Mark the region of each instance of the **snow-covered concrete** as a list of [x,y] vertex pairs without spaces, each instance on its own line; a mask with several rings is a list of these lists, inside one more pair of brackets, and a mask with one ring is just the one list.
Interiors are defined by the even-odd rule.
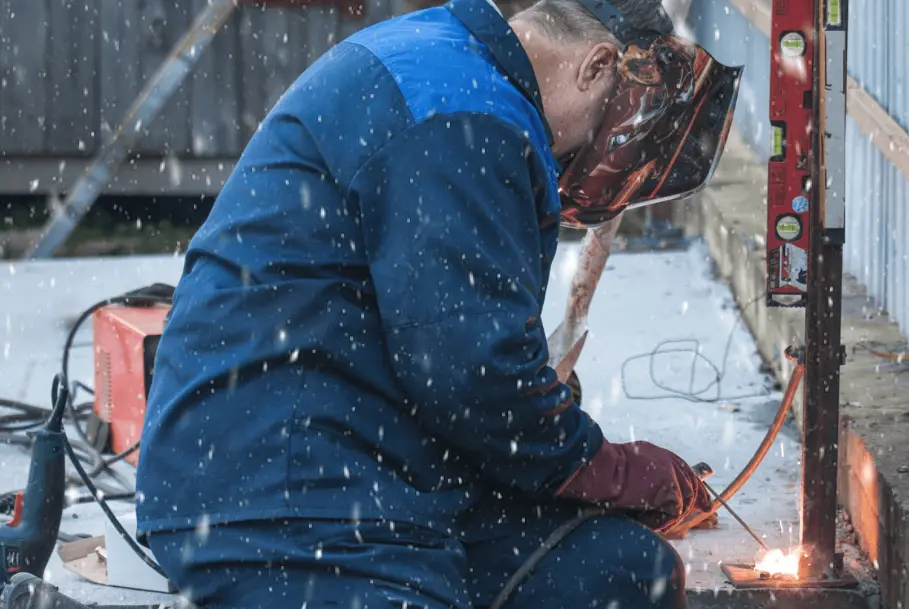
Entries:
[[[592,305],[589,322],[591,333],[577,369],[583,385],[585,406],[612,441],[646,440],[671,448],[691,463],[707,461],[717,473],[710,482],[718,491],[734,478],[755,451],[779,402],[779,393],[768,393],[753,339],[740,323],[735,329],[726,366],[722,365],[724,350],[737,316],[728,288],[712,278],[707,250],[698,245],[685,252],[613,255]],[[176,283],[183,261],[175,256],[17,263],[0,268],[0,396],[48,406],[50,382],[57,371],[67,328],[81,311],[98,300],[158,281]],[[753,478],[730,503],[773,546],[784,546],[797,537],[798,445],[796,437],[784,430]],[[676,544],[689,566],[689,587],[715,588],[723,585],[718,562],[752,560],[757,546],[730,516],[721,512],[719,529],[695,532]],[[622,376],[625,359],[653,351],[662,340],[698,340],[701,354],[725,371],[718,401],[716,386],[702,392],[700,398],[713,401],[695,402],[667,393],[666,388],[689,391],[692,355],[675,353],[659,356],[652,362],[658,386],[652,382],[648,358],[628,363]],[[55,555],[45,577],[75,597],[100,603],[148,603],[164,599],[165,595],[101,587],[83,582],[63,568]],[[577,243],[565,243],[555,262],[543,322],[554,330],[562,315],[579,248]],[[0,445],[0,492],[23,487],[27,474],[27,455],[17,447]],[[67,510],[61,529],[68,533],[103,533],[104,517],[97,505],[83,505]],[[71,377],[91,383],[90,331],[84,329],[72,354]],[[693,388],[698,392],[713,380],[713,372],[703,360],[697,365]],[[630,399],[625,392],[634,396],[662,396],[666,399]],[[694,343],[676,344],[665,349],[690,348]],[[124,513],[130,506],[114,503],[116,512]]]

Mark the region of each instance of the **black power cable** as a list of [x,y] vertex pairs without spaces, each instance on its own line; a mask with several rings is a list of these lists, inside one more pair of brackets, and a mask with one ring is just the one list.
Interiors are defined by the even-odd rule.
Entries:
[[[679,398],[698,403],[714,403],[722,401],[733,401],[772,395],[772,390],[766,387],[761,391],[737,395],[722,395],[722,384],[726,376],[729,357],[735,333],[747,309],[766,297],[765,292],[746,303],[740,308],[726,342],[721,364],[717,365],[702,353],[701,344],[697,339],[675,339],[662,341],[651,351],[630,357],[624,360],[621,370],[621,382],[626,398],[636,400],[655,400]],[[686,353],[692,356],[687,390],[681,390],[668,386],[657,378],[656,363],[659,357],[676,353]],[[646,359],[649,363],[649,376],[653,385],[664,392],[663,394],[635,394],[629,391],[626,369],[633,362]],[[704,362],[713,372],[712,379],[699,389],[695,387],[698,362]],[[713,394],[704,396],[714,388]],[[682,347],[673,345],[690,345],[690,347]]]
[[92,496],[104,512],[110,522],[128,545],[146,564],[165,579],[170,579],[161,567],[149,557],[126,530],[112,511],[103,497],[93,483],[92,479],[84,469],[67,438],[64,433],[64,447],[73,465],[81,477]]
[[[77,381],[64,391],[66,413],[79,438],[78,442],[71,442],[64,434],[64,448],[76,471],[76,478],[70,477],[71,482],[79,482],[89,490],[90,496],[70,500],[69,505],[94,501],[98,504],[116,530],[135,553],[151,568],[166,579],[167,575],[138,545],[127,532],[109,507],[108,501],[121,500],[134,500],[135,493],[127,482],[110,467],[137,451],[140,446],[140,441],[112,456],[106,457],[95,447],[80,423],[88,417],[94,408],[92,403],[75,404],[74,395],[80,390],[93,394],[93,389]],[[145,307],[160,304],[172,304],[173,287],[163,284],[154,285],[96,303],[81,313],[71,328],[64,345],[61,364],[63,374],[56,377],[53,391],[55,404],[58,396],[59,378],[68,379],[70,353],[77,334],[83,324],[97,311],[107,306],[117,304],[136,307]],[[48,409],[13,400],[0,399],[0,406],[14,412],[0,416],[0,442],[30,446],[31,440],[23,433],[43,425],[51,413]],[[0,512],[12,511],[16,492],[0,493]],[[94,480],[104,474],[114,477],[120,484],[120,489]],[[60,532],[57,537],[63,541],[76,539],[80,537]],[[87,472],[83,462],[91,466]]]

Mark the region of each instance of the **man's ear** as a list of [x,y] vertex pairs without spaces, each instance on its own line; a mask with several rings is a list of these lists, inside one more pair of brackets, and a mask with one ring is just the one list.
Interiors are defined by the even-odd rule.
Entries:
[[602,42],[593,47],[588,53],[581,65],[578,74],[578,89],[586,91],[606,78],[612,78],[616,69],[618,50],[615,45],[609,42]]

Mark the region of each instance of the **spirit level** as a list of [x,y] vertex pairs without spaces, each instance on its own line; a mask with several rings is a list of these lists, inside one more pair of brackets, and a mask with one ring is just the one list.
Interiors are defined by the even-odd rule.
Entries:
[[811,235],[810,207],[815,194],[812,176],[812,127],[815,102],[813,91],[816,40],[813,3],[787,0],[774,0],[771,39],[770,115],[772,149],[768,174],[768,199],[767,234],[768,306],[805,307],[808,284],[808,253]]

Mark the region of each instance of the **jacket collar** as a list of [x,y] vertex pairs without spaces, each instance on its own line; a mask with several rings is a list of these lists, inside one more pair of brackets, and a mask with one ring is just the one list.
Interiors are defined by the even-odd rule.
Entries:
[[476,39],[487,47],[497,63],[499,68],[511,82],[517,86],[522,93],[536,108],[544,125],[550,146],[554,143],[551,129],[545,117],[540,89],[531,63],[516,34],[491,0],[452,0],[445,6],[471,33]]

